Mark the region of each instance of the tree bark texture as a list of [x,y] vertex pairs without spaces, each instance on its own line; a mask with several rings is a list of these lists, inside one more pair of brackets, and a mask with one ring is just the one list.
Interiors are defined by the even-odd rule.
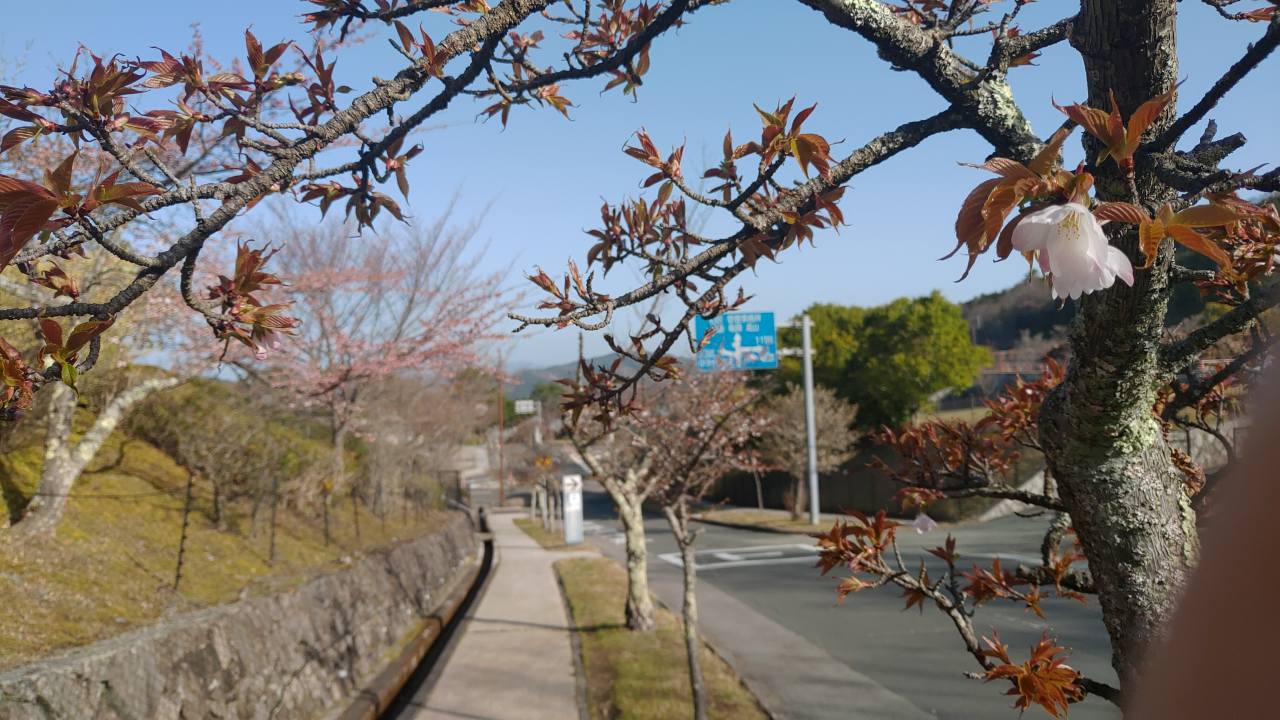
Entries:
[[655,630],[654,608],[647,581],[647,551],[643,512],[644,498],[621,483],[615,478],[608,478],[602,483],[618,510],[623,525],[627,563],[627,593],[625,614],[628,630],[647,632]]
[[686,502],[683,498],[674,505],[664,509],[680,550],[683,574],[683,596],[682,609],[683,631],[686,649],[694,715],[695,720],[707,720],[706,691],[700,664],[701,641],[698,630],[698,616],[696,594],[696,564],[694,546],[696,536],[688,531],[688,510]]
[[626,607],[626,620],[628,629],[638,631],[647,632],[655,629],[654,610],[653,602],[649,592],[647,577],[647,552],[643,513],[640,500],[630,504],[618,502],[623,525],[627,560],[626,564],[628,581]]
[[[1085,296],[1071,333],[1072,360],[1067,378],[1046,402],[1041,414],[1041,436],[1051,471],[1089,561],[1113,650],[1112,664],[1125,685],[1136,677],[1143,651],[1161,637],[1187,573],[1196,561],[1198,542],[1190,502],[1152,409],[1160,384],[1159,347],[1168,302],[1171,250],[1166,246],[1150,270],[1137,270],[1132,289],[1119,282],[1104,292]],[[1172,89],[1177,79],[1176,0],[1083,0],[1070,40],[1083,57],[1091,107],[1109,108],[1112,91],[1126,119],[1141,103]],[[1134,181],[1139,196],[1135,198],[1125,174],[1110,159],[1094,169],[1100,199],[1139,202],[1154,208],[1171,196],[1140,159]],[[1111,240],[1139,266],[1136,233],[1110,225]],[[1173,104],[1148,132],[1149,139],[1171,123]],[[1096,159],[1100,146],[1086,135],[1087,156]]]

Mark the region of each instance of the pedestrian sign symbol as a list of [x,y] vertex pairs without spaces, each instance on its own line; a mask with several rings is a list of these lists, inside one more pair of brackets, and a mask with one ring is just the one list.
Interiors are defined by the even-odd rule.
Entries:
[[715,333],[697,355],[697,365],[700,370],[730,369],[739,370],[777,368],[778,362],[774,314],[770,312],[730,312],[708,321],[699,316],[695,320],[695,334],[700,339],[714,327]]

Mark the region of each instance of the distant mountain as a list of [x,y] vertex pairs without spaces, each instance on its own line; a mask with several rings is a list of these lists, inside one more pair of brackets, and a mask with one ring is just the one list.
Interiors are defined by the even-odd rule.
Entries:
[[1051,339],[1065,336],[1066,330],[1076,311],[1076,304],[1070,300],[1063,304],[1052,299],[1047,282],[1038,277],[997,292],[981,295],[961,304],[962,312],[970,326],[974,342],[998,350],[1009,350],[1025,339]]
[[519,399],[529,397],[536,386],[548,382],[552,382],[564,378],[570,378],[574,377],[577,361],[543,367],[522,369],[513,373],[516,381],[512,385],[508,385],[506,391],[509,397]]
[[[560,379],[573,378],[576,374],[578,363],[574,361],[544,367],[523,369],[514,373],[517,382],[507,387],[508,396],[515,399],[528,398],[538,385],[549,382],[554,382]],[[593,365],[609,365],[616,359],[617,355],[610,353],[593,358],[588,361]],[[638,367],[633,361],[627,360],[622,363],[621,369],[633,369]]]
[[[963,316],[969,321],[974,342],[998,350],[1008,350],[1031,341],[1065,339],[1069,325],[1077,310],[1077,304],[1069,299],[1064,303],[1052,298],[1047,280],[1038,275],[1001,291],[981,295],[961,304]],[[1174,288],[1165,325],[1173,326],[1202,311],[1205,305],[1194,285],[1183,283]],[[1200,258],[1180,249],[1178,262],[1191,267],[1208,267]]]

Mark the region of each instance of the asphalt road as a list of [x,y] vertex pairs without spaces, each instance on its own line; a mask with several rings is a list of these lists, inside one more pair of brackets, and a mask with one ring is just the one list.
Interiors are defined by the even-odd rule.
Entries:
[[[905,612],[899,590],[885,588],[852,594],[841,607],[835,604],[835,577],[822,578],[815,569],[811,538],[705,525],[698,542],[699,592],[705,634],[732,661],[757,693],[782,705],[785,717],[822,718],[835,716],[877,718],[899,717],[960,719],[1017,717],[1002,687],[963,677],[963,673],[977,669],[950,621],[933,607]],[[1001,600],[978,611],[976,627],[983,635],[995,628],[1009,647],[1015,663],[1025,658],[1046,629],[1072,652],[1068,663],[1097,681],[1116,682],[1108,661],[1109,647],[1096,600],[1087,604],[1047,597],[1043,603],[1047,622],[1013,604]],[[942,543],[948,531],[957,537],[961,562],[988,564],[995,554],[1012,561],[1033,562],[1047,520],[1011,517],[982,525],[958,526],[919,536],[909,529],[899,537],[904,556],[913,567],[925,556],[935,578],[942,564],[923,551]],[[656,515],[648,520],[651,583],[659,599],[678,613],[680,573],[666,521]],[[599,487],[588,482],[583,504],[588,538],[613,558],[623,559],[622,539],[611,502]],[[1071,708],[1072,719],[1105,720],[1122,717],[1118,710],[1102,699],[1091,698]],[[760,644],[777,642],[776,657]]]

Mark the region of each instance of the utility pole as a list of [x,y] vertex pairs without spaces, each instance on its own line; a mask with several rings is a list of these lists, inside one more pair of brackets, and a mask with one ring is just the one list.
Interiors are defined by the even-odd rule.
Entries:
[[806,440],[807,452],[807,481],[809,500],[809,518],[811,525],[819,525],[819,492],[817,462],[816,433],[812,360],[813,356],[811,335],[812,321],[807,315],[802,315],[799,323],[791,322],[790,326],[794,328],[798,325],[802,332],[802,346],[800,350],[792,348],[781,348],[778,353],[783,356],[793,356],[800,355],[802,359]]
[[506,495],[505,480],[505,466],[503,450],[503,439],[505,420],[505,405],[503,373],[504,369],[503,357],[500,351],[496,378],[498,423],[497,445],[499,482],[498,501],[498,507],[505,506]]
[[813,321],[805,314],[801,319],[802,339],[802,353],[807,453],[808,485],[809,491],[809,515],[810,523],[815,526],[819,524],[819,488],[817,462],[816,433],[812,360],[811,329]]

